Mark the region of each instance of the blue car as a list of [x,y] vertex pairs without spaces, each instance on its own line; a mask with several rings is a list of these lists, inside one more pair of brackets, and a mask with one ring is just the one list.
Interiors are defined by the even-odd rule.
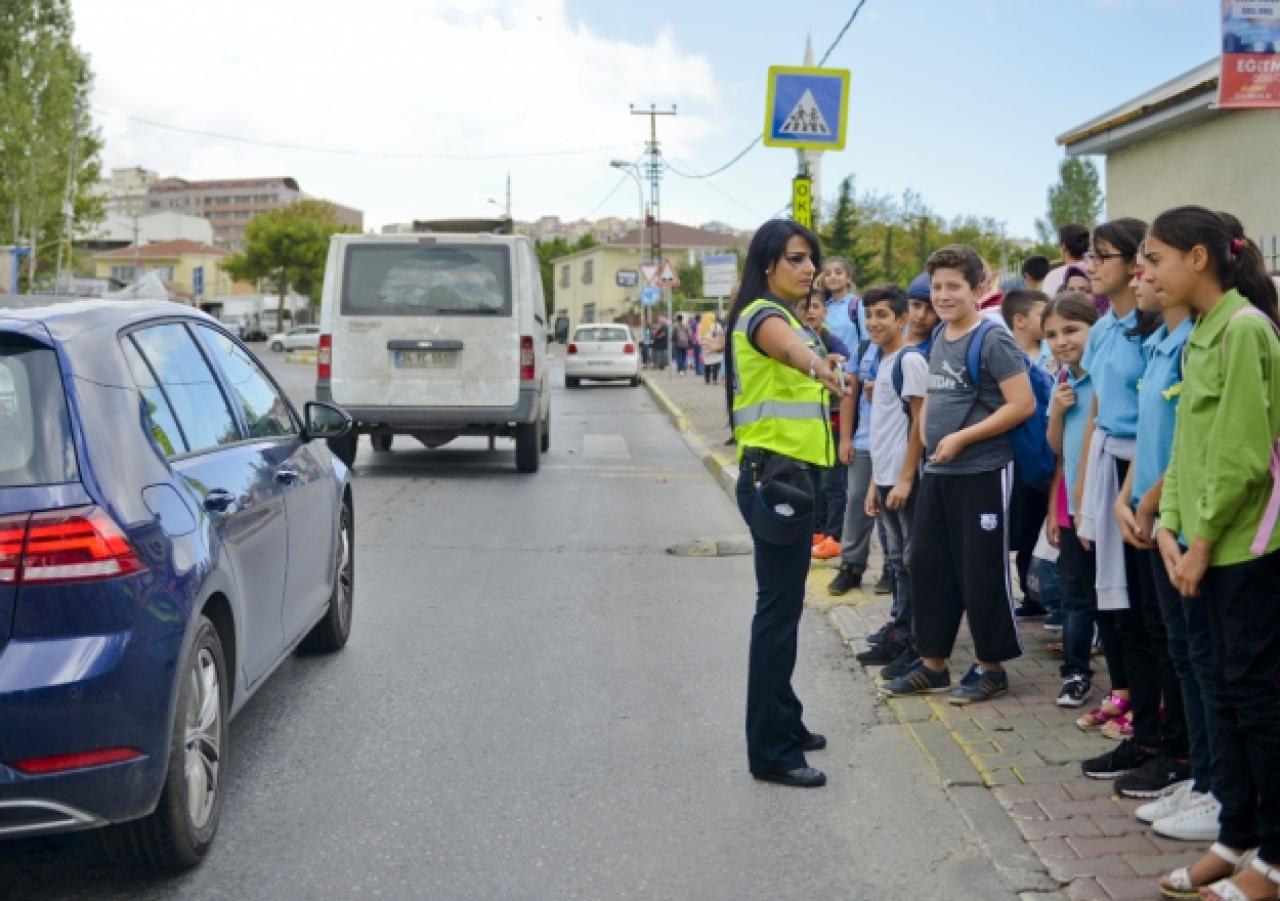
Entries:
[[351,428],[346,412],[325,403],[307,403],[301,416],[252,354],[214,319],[189,307],[156,302],[72,301],[25,307],[0,308],[0,838],[106,826],[107,846],[158,869],[186,869],[203,859],[216,833],[224,794],[229,719],[294,649],[329,653],[344,647],[351,629],[354,575],[352,494],[349,469],[327,447]]

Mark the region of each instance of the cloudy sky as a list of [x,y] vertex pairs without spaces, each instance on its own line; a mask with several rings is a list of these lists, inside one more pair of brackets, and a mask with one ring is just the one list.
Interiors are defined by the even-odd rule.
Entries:
[[[641,4],[608,0],[222,0],[218,4],[173,0],[73,0],[77,38],[95,70],[94,117],[106,140],[105,166],[140,166],[189,178],[293,175],[305,191],[365,210],[367,224],[495,212],[510,172],[515,217],[637,215],[636,185],[608,165],[611,159],[638,159],[648,133],[648,119],[629,115],[628,105],[677,104],[678,116],[659,119],[659,137],[669,161],[685,173],[706,173],[731,159],[761,132],[767,68],[800,62],[808,33],[820,57],[856,6],[856,0],[768,3],[757,0],[648,0]],[[1212,57],[1217,43],[1217,0],[870,0],[826,64],[853,71],[848,146],[823,158],[824,193],[851,173],[860,188],[891,194],[914,189],[941,215],[982,214],[1005,220],[1011,235],[1030,235],[1061,156],[1056,135]],[[720,176],[694,180],[668,173],[663,182],[663,218],[695,224],[715,219],[750,228],[784,207],[796,162],[794,153],[758,146]]]

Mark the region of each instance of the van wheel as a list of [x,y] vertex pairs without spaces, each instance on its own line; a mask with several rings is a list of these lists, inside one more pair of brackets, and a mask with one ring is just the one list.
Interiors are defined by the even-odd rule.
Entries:
[[393,436],[389,434],[374,433],[370,435],[370,439],[373,449],[378,452],[390,452]]
[[155,811],[144,818],[104,830],[103,841],[112,856],[126,855],[149,869],[173,871],[191,868],[204,859],[217,831],[224,794],[223,781],[227,773],[229,686],[221,641],[211,621],[202,615],[191,647],[180,671],[177,706],[170,739],[169,758],[163,790]]
[[565,384],[566,388],[577,388],[580,383],[580,379],[577,377],[571,377],[565,376]]
[[542,453],[548,452],[550,447],[550,416],[548,412],[547,416],[543,421],[541,427],[541,434],[540,449]]
[[518,423],[516,427],[516,467],[519,472],[530,473],[537,472],[540,465],[540,456],[542,437],[542,421],[538,420],[533,423]]
[[331,653],[344,648],[350,635],[352,618],[354,586],[354,532],[350,500],[344,496],[341,507],[334,584],[326,614],[312,629],[298,646],[301,653]]

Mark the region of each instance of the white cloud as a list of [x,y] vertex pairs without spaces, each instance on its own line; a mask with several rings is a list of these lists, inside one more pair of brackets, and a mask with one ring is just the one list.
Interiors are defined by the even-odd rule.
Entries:
[[[617,176],[604,165],[610,156],[637,156],[646,131],[625,105],[654,97],[703,107],[713,105],[718,91],[709,61],[682,50],[669,30],[637,40],[609,40],[568,19],[564,0],[313,0],[231,0],[196,7],[163,0],[129,0],[128,4],[73,0],[79,45],[89,53],[96,76],[95,117],[107,141],[103,162],[109,167],[137,165],[191,178],[295,174],[304,190],[364,209],[369,224],[421,216],[481,213],[487,197],[498,197],[504,171],[512,170],[519,217],[548,211],[587,212],[563,198],[567,186],[582,194],[588,204],[599,198]],[[579,148],[616,148],[593,155],[489,162],[398,160],[275,149],[182,134],[128,121],[125,116],[273,142],[394,154],[521,154]],[[679,119],[663,121],[664,148],[678,156],[712,124],[683,110]]]

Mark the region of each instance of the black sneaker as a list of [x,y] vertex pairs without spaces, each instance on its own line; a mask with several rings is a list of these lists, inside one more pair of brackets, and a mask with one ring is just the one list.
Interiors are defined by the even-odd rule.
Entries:
[[1158,753],[1140,766],[1118,777],[1114,786],[1117,793],[1124,797],[1149,799],[1160,797],[1174,788],[1180,783],[1190,778],[1190,769],[1188,760],[1174,758],[1162,753]]
[[880,671],[881,680],[891,681],[904,675],[907,671],[918,658],[914,646],[909,646],[891,663]]
[[884,665],[891,664],[905,652],[910,651],[914,658],[914,651],[911,645],[910,637],[900,632],[892,631],[884,640],[857,654],[855,658],[860,665]]
[[836,575],[829,584],[827,590],[831,595],[842,595],[851,590],[861,588],[862,573],[847,565],[841,565]]
[[1075,675],[1064,680],[1056,702],[1059,707],[1076,708],[1083,706],[1092,695],[1093,690],[1090,681],[1082,675]]
[[883,571],[879,579],[874,587],[874,593],[878,595],[889,595],[893,593],[893,585],[891,577],[888,571]]
[[1140,767],[1156,755],[1153,750],[1142,747],[1131,737],[1121,742],[1110,752],[1082,762],[1081,767],[1083,773],[1086,777],[1096,779],[1115,779]]
[[1015,614],[1018,619],[1026,619],[1044,617],[1048,612],[1046,608],[1040,603],[1030,598],[1024,598],[1015,610]]
[[894,630],[894,626],[892,620],[866,637],[866,641],[872,645],[881,643]]

